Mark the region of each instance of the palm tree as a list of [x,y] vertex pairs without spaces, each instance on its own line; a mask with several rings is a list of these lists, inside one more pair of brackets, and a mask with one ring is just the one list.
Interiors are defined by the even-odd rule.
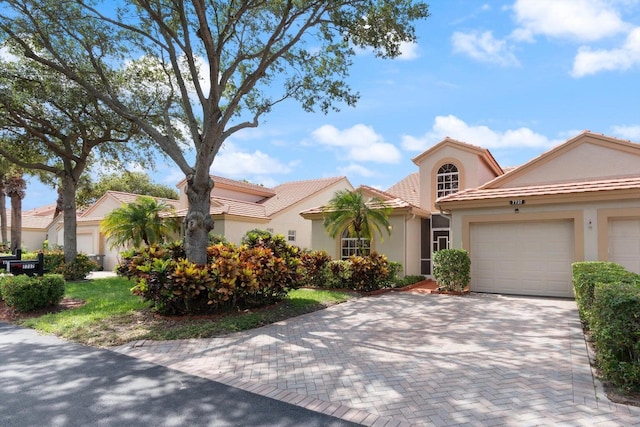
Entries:
[[143,243],[148,246],[157,243],[162,243],[170,233],[178,230],[179,225],[175,218],[170,215],[174,208],[164,201],[147,196],[140,196],[136,201],[115,209],[105,216],[101,223],[101,229],[111,241],[110,247],[123,246],[131,242],[134,247],[139,247]]
[[22,200],[25,196],[26,182],[23,177],[22,170],[14,169],[6,179],[5,184],[5,191],[11,202],[11,237],[10,248],[12,253],[21,248],[22,232]]
[[346,231],[350,238],[356,238],[357,244],[357,255],[363,255],[364,240],[371,240],[376,230],[382,237],[382,228],[390,235],[390,225],[388,219],[391,210],[382,199],[374,197],[366,200],[361,190],[339,190],[324,208],[324,227],[332,238]]

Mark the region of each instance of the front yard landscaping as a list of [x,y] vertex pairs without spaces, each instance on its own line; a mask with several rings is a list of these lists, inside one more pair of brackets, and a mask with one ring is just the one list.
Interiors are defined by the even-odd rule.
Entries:
[[22,314],[19,314],[3,305],[0,311],[0,320],[10,321],[16,324],[59,336],[68,340],[91,346],[104,347],[119,345],[135,340],[163,340],[212,337],[254,328],[320,309],[337,303],[344,302],[355,295],[349,293],[326,290],[300,289],[290,291],[283,301],[264,308],[231,312],[222,314],[202,316],[162,316],[154,312],[149,305],[130,292],[133,282],[123,278],[115,277],[88,281],[68,282],[66,286],[65,297],[59,307]]

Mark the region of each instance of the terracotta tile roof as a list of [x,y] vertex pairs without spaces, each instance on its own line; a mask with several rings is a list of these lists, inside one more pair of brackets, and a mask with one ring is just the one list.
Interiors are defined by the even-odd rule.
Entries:
[[[142,194],[136,194],[109,190],[105,193],[110,195],[120,202],[124,204],[128,204],[136,201]],[[179,204],[178,200],[156,197],[151,197],[158,201],[163,201],[170,205],[171,205],[175,208],[177,208]]]
[[23,216],[47,216],[53,218],[56,209],[57,203],[53,203],[44,206],[38,207],[28,210],[22,211]]
[[260,202],[262,206],[266,209],[266,215],[270,216],[299,202],[333,185],[346,178],[343,176],[335,177],[289,182],[274,187],[275,195]]
[[[224,215],[222,214],[264,219],[268,219],[265,208],[264,206],[248,201],[218,197],[211,197],[210,215]],[[188,209],[187,208],[176,211],[176,216],[181,217],[186,216]]]
[[250,192],[264,195],[265,197],[269,197],[275,195],[276,193],[274,189],[251,183],[245,181],[241,181],[223,177],[214,175],[210,175],[214,182],[214,188],[216,185],[227,188],[232,187],[251,191]]
[[539,196],[566,195],[571,194],[604,192],[626,190],[640,190],[640,177],[624,177],[599,180],[539,185],[533,186],[502,188],[480,188],[464,190],[454,194],[449,195],[437,201],[437,204],[444,204],[452,202],[509,198],[521,198]]
[[395,184],[386,191],[388,193],[405,200],[415,206],[420,206],[420,189],[419,172],[414,172]]
[[[22,216],[22,228],[43,229],[47,228],[51,223],[53,219],[52,217],[40,216]],[[8,222],[10,225],[10,215],[8,212],[7,217]]]
[[[417,206],[401,198],[387,192],[366,185],[362,185],[357,189],[361,189],[370,194],[383,200],[385,205],[393,209],[400,209],[404,208],[408,209],[412,209],[414,213],[421,214],[426,216],[430,215]],[[323,212],[325,206],[319,206],[300,212],[303,214],[318,214]]]

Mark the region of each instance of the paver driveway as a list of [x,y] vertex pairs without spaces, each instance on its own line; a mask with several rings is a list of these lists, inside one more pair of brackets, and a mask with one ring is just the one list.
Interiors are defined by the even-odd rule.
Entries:
[[473,294],[462,297],[424,294],[390,293],[379,296],[362,298],[262,328],[219,338],[160,342],[138,341],[113,350],[362,424],[379,426],[418,425],[640,425],[640,408],[610,403],[592,376],[587,352],[574,301]]

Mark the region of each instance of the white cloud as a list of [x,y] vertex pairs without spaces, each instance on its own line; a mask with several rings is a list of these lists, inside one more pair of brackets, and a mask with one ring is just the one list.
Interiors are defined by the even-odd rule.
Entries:
[[623,46],[615,49],[607,50],[602,49],[594,50],[588,47],[584,47],[580,48],[574,60],[573,68],[571,73],[573,77],[581,77],[603,71],[627,70],[635,66],[640,65],[640,26],[629,33]]
[[555,38],[567,38],[582,41],[594,41],[626,31],[630,27],[622,19],[619,12],[614,7],[613,3],[600,0],[517,0],[512,8],[515,14],[515,19],[519,26],[512,34],[513,38],[524,41],[532,41],[536,35],[543,35]]
[[453,51],[456,53],[464,54],[476,60],[483,62],[494,63],[503,66],[516,66],[520,63],[513,53],[510,47],[505,40],[495,39],[491,31],[486,31],[481,33],[477,32],[466,33],[460,32],[455,32],[452,36]]
[[470,125],[453,115],[437,116],[431,129],[425,135],[417,137],[408,135],[402,135],[402,145],[404,149],[411,151],[423,151],[444,139],[446,136],[460,141],[485,148],[515,148],[519,147],[540,148],[549,148],[562,142],[558,140],[551,140],[543,135],[538,134],[526,127],[504,131],[497,131],[483,125],[477,126]]
[[612,129],[613,133],[619,137],[634,141],[640,141],[640,125],[631,125],[627,126],[613,126]]
[[397,59],[404,60],[413,60],[419,58],[419,49],[417,43],[407,42],[402,42],[400,45],[400,55]]
[[247,176],[256,176],[274,174],[285,174],[291,172],[291,164],[285,164],[267,154],[257,150],[253,152],[245,152],[238,149],[231,143],[227,142],[222,150],[218,154],[215,159],[211,168],[211,173],[227,177],[246,179]]
[[312,137],[314,142],[328,147],[334,148],[339,150],[339,154],[343,159],[361,162],[394,163],[398,163],[401,159],[401,153],[393,144],[385,142],[382,136],[376,133],[373,128],[362,124],[358,124],[350,128],[344,130],[340,130],[333,126],[329,125],[324,125],[312,132]]
[[374,176],[374,172],[360,165],[352,163],[345,167],[338,168],[339,173],[343,175],[359,175],[365,177],[369,177]]

